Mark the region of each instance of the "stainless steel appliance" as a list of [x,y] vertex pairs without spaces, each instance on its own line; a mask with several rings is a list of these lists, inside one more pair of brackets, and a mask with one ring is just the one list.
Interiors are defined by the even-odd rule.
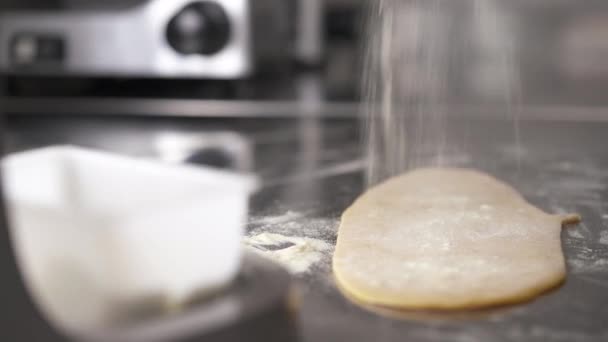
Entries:
[[322,92],[332,99],[353,100],[358,92],[360,21],[364,16],[364,0],[51,0],[2,0],[0,4],[0,74],[9,76],[6,89],[11,96],[114,97],[179,98],[247,100],[292,100],[298,96],[297,84],[302,75],[323,80]]
[[23,9],[6,11],[0,17],[0,69],[11,74],[125,76],[237,79],[250,75],[259,64],[283,57],[287,53],[289,6],[287,1],[264,0],[140,0],[123,2],[113,1],[72,1],[63,7],[40,9]]

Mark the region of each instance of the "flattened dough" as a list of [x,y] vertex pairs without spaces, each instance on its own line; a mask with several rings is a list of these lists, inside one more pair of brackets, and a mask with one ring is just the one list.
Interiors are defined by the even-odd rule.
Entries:
[[560,238],[562,224],[581,220],[577,215],[549,215],[531,205],[512,188],[488,175],[468,169],[419,169],[391,179],[369,190],[355,201],[343,214],[333,261],[333,270],[340,289],[349,297],[367,304],[386,306],[398,309],[457,309],[476,308],[527,300],[562,282],[566,273]]

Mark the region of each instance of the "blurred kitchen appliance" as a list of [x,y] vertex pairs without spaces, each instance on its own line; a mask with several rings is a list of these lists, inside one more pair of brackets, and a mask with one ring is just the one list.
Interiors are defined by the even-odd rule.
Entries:
[[176,98],[238,100],[292,100],[298,97],[298,82],[303,74],[322,80],[327,98],[343,101],[356,98],[358,85],[361,20],[364,16],[364,0],[45,0],[0,0],[0,71],[9,96]]
[[119,1],[88,1],[65,1],[56,8],[33,9],[24,5],[18,9],[6,10],[0,17],[0,70],[16,75],[62,75],[164,77],[230,79],[237,79],[246,77],[262,64],[284,59],[287,53],[290,1],[275,0],[153,0]]

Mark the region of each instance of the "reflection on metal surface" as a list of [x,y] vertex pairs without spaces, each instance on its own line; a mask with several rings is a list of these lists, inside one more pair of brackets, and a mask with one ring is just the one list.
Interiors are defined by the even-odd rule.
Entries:
[[319,168],[309,173],[304,174],[300,171],[296,172],[295,175],[283,178],[274,179],[265,183],[264,186],[268,187],[301,182],[307,179],[312,179],[317,182],[321,179],[336,176],[350,174],[362,171],[367,163],[362,159],[357,160],[349,161],[325,167]]
[[295,42],[296,46],[296,53],[298,57],[302,62],[310,64],[315,64],[320,62],[323,56],[323,38],[323,6],[324,0],[297,0],[299,15],[296,29],[298,32],[298,40]]
[[253,152],[250,142],[243,136],[234,132],[223,132],[194,133],[164,133],[157,136],[155,140],[156,148],[161,159],[169,162],[178,163],[185,163],[202,164],[222,168],[232,169],[237,171],[246,172],[251,171],[253,167]]
[[306,108],[310,105],[301,100],[285,101],[232,101],[210,100],[172,99],[102,98],[44,98],[34,97],[22,98],[11,97],[3,99],[3,105],[7,114],[66,115],[105,115],[116,116],[125,115],[163,117],[221,117],[225,118],[236,117],[296,118],[306,115],[319,115],[325,117],[354,117],[358,114],[359,102],[323,102],[315,104],[313,108]]
[[605,37],[608,37],[608,12],[603,13],[597,13],[577,18],[564,28],[560,39],[559,64],[564,74],[573,79],[578,80],[608,78],[608,42]]
[[186,307],[177,308],[170,313],[165,310],[148,312],[142,318],[132,317],[99,330],[79,336],[94,341],[162,341],[194,338],[230,342],[264,339],[268,338],[268,329],[273,329],[274,334],[269,340],[275,342],[288,342],[297,341],[296,327],[289,307],[293,295],[290,278],[287,272],[280,267],[252,253],[246,253],[240,275],[231,286],[215,297],[194,300]]
[[318,167],[321,151],[323,147],[323,142],[322,138],[323,128],[319,116],[317,115],[322,104],[323,95],[321,90],[322,86],[321,81],[316,75],[304,75],[298,82],[299,111],[303,113],[298,119],[297,126],[298,140],[299,148],[297,162],[295,166],[295,172],[304,176],[297,181],[295,190],[286,192],[283,199],[286,203],[291,203],[303,200],[311,200],[318,197],[319,189],[318,185],[311,176]]

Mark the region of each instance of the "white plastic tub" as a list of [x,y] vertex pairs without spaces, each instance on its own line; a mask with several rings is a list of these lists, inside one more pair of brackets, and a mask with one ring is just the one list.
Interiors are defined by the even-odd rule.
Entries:
[[192,166],[178,166],[71,147],[51,147],[12,155],[2,160],[4,187],[8,205],[11,231],[19,262],[30,289],[44,309],[65,325],[82,327],[96,324],[110,314],[112,304],[150,296],[161,296],[170,302],[179,302],[196,292],[219,288],[230,282],[238,272],[241,254],[241,239],[247,212],[248,197],[256,185],[253,177]]

